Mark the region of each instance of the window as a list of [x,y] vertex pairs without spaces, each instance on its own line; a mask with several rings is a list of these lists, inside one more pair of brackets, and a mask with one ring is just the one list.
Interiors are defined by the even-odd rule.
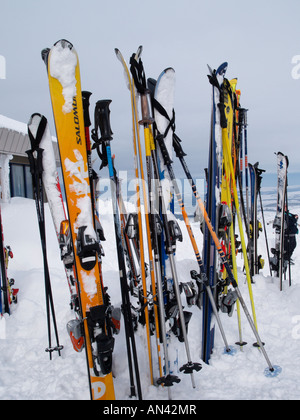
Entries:
[[33,191],[31,174],[29,165],[25,165],[12,163],[10,165],[10,179],[11,193],[11,197],[18,197],[33,198]]

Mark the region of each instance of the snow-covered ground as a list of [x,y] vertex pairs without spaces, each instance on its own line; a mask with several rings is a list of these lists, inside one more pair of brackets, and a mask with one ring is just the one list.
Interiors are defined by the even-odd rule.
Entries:
[[[15,257],[9,262],[8,276],[15,279],[15,287],[19,288],[18,303],[12,307],[12,314],[1,323],[0,340],[0,399],[21,399],[78,400],[89,399],[85,354],[74,351],[66,330],[66,324],[73,316],[69,306],[69,292],[63,266],[61,262],[57,240],[48,206],[46,204],[47,238],[47,249],[60,341],[64,346],[61,358],[54,352],[52,362],[45,350],[48,345],[46,320],[42,255],[34,200],[15,198],[10,203],[2,205],[2,213],[5,243],[11,246]],[[214,351],[209,366],[200,361],[201,347],[201,312],[197,307],[187,308],[193,312],[188,335],[193,361],[202,363],[203,369],[194,375],[197,388],[193,389],[189,375],[179,374],[181,382],[172,387],[173,400],[187,400],[191,401],[213,399],[235,400],[248,399],[300,399],[300,278],[300,246],[296,248],[293,257],[295,263],[292,267],[292,288],[285,281],[283,292],[279,291],[278,279],[270,277],[265,248],[264,234],[260,234],[259,247],[266,261],[265,267],[260,275],[255,276],[253,291],[259,332],[272,364],[281,366],[283,372],[275,378],[264,377],[266,362],[260,351],[251,345],[255,340],[246,318],[242,313],[243,338],[248,344],[241,352],[238,348],[234,356],[224,354],[224,345],[217,328]],[[103,259],[103,277],[115,306],[120,306],[121,300],[111,210],[111,202],[100,203],[101,219],[107,239],[103,244],[106,255]],[[118,400],[127,400],[129,393],[129,381],[125,350],[124,327],[116,338],[114,354],[115,395]],[[159,387],[150,386],[144,332],[140,326],[136,339],[142,384],[143,398],[149,400],[167,400],[167,391]],[[180,281],[190,281],[190,269],[198,269],[183,222],[179,220],[185,240],[177,246],[177,258]],[[269,244],[273,247],[274,239],[272,224],[275,212],[274,205],[276,198],[274,189],[264,190],[263,199]],[[238,339],[237,317],[236,310],[231,318],[221,313],[221,317],[229,344],[233,345]],[[291,212],[300,214],[300,187],[289,191],[289,203]],[[239,260],[239,286],[250,310],[248,290]],[[185,350],[174,338],[169,347],[178,350],[179,366],[186,363]],[[201,250],[202,238],[198,224],[193,229]]]

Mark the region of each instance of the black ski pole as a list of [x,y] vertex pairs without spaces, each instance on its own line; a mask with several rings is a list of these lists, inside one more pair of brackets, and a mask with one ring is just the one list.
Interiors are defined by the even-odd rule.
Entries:
[[[32,177],[33,188],[36,206],[41,242],[43,258],[46,305],[47,321],[48,337],[49,345],[45,351],[49,352],[50,360],[52,360],[52,352],[57,351],[60,357],[63,346],[59,344],[59,340],[54,305],[51,284],[47,258],[46,241],[46,233],[44,211],[43,184],[42,181],[43,165],[42,158],[43,150],[39,146],[46,127],[47,121],[43,116],[35,134],[35,136],[28,127],[28,133],[31,144],[31,149],[25,152],[27,153],[30,165],[30,170]],[[56,339],[56,346],[52,346],[51,341],[51,325],[50,316],[52,316],[53,326]],[[28,125],[29,126],[31,123],[31,118]]]

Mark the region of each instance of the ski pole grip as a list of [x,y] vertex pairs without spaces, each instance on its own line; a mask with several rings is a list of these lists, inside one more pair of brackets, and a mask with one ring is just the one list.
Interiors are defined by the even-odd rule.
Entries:
[[150,96],[150,91],[147,90],[145,93],[141,94],[141,108],[142,118],[139,122],[139,124],[144,124],[142,125],[151,124],[154,122],[153,116],[152,118],[150,102],[151,101]]
[[84,114],[84,121],[85,127],[90,127],[91,125],[90,117],[89,115],[90,97],[92,94],[91,92],[87,91],[82,91],[83,110]]
[[101,134],[101,140],[104,141],[109,141],[113,139],[112,135],[113,133],[110,126],[110,111],[109,106],[111,102],[111,100],[101,100],[96,103],[95,114],[95,121],[98,121]]

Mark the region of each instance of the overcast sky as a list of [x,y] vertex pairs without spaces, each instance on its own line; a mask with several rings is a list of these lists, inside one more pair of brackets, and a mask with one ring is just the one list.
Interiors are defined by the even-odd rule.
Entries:
[[203,169],[207,166],[211,102],[211,89],[207,77],[207,63],[214,69],[226,60],[229,64],[226,78],[238,78],[238,87],[242,92],[241,105],[248,109],[248,139],[249,159],[251,163],[260,162],[260,166],[269,172],[276,171],[276,159],[273,152],[281,151],[289,156],[291,172],[299,172],[300,154],[300,83],[296,65],[300,60],[300,0],[254,0],[250,1],[232,0],[223,1],[187,0],[84,0],[0,0],[0,55],[6,59],[6,79],[0,80],[0,114],[26,123],[32,113],[39,112],[47,117],[54,135],[53,119],[45,66],[41,59],[40,53],[43,48],[50,47],[58,40],[64,38],[73,43],[79,55],[81,72],[82,88],[93,92],[91,99],[91,115],[96,101],[100,99],[112,99],[111,110],[111,123],[114,134],[112,150],[116,155],[117,170],[131,169],[133,165],[132,160],[131,115],[129,92],[126,87],[121,66],[114,53],[114,47],[119,48],[127,62],[139,45],[143,45],[143,61],[147,77],[157,78],[166,67],[174,67],[176,74],[175,105],[177,134],[182,138],[184,150],[188,153],[187,161],[195,177],[201,176]]

